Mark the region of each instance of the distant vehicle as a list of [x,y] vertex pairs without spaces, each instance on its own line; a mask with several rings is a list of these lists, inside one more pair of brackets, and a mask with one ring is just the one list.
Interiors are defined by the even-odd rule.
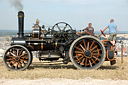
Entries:
[[[12,37],[11,43],[11,47],[10,48],[6,50],[3,60],[6,67],[10,70],[23,70],[27,68],[32,62],[33,58],[32,51],[37,51],[39,60],[46,61],[56,61],[61,58],[63,59],[63,63],[66,64],[69,62],[72,62],[75,67],[79,69],[97,69],[102,65],[104,61],[110,61],[111,66],[112,65],[115,64],[115,50],[113,50],[113,46],[110,42],[109,40],[105,40],[101,41],[100,38],[101,38],[99,34],[99,36],[93,36],[89,34],[91,33],[85,32],[76,32],[76,30],[73,30],[71,26],[68,24],[64,22],[60,22],[55,24],[52,28],[48,28],[46,31],[44,24],[42,27],[42,29],[39,25],[39,21],[37,20],[33,27],[32,33],[24,33],[24,14],[21,10],[19,13],[18,11],[19,28],[18,33],[18,37]],[[105,36],[104,32],[101,29],[101,33]]]

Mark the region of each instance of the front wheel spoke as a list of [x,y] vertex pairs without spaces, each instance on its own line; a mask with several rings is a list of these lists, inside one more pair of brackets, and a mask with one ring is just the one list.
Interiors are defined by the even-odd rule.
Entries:
[[90,60],[89,59],[89,64],[92,68],[92,64]]
[[16,56],[16,52],[15,49],[13,49],[13,52]]
[[16,63],[15,69],[18,69],[18,63]]
[[10,52],[9,52],[12,56],[16,56],[14,53]]
[[14,64],[13,62],[12,67],[14,67],[14,65],[16,62],[14,60]]
[[15,56],[7,55],[5,56],[10,57],[11,57],[11,58]]
[[85,51],[86,51],[84,47],[80,44],[81,48]]
[[19,54],[19,49],[17,49],[17,57]]
[[89,50],[92,51],[93,51],[96,47],[97,49],[97,45],[91,49]]
[[21,68],[21,65],[19,61],[18,62],[19,68]]
[[8,66],[9,65],[13,68],[15,63],[17,62],[14,61],[13,61],[9,62]]
[[24,61],[28,62],[26,61],[28,60],[21,59],[19,60]]
[[22,62],[24,61],[20,61],[21,63],[21,67],[25,65],[26,64]]
[[28,57],[27,57],[21,57],[19,58],[28,59]]
[[18,56],[20,56],[23,51],[24,50],[21,50]]
[[13,60],[11,59],[13,58],[9,58],[9,59],[6,60],[8,61]]
[[25,55],[26,53],[26,52],[21,55],[19,56],[21,57]]

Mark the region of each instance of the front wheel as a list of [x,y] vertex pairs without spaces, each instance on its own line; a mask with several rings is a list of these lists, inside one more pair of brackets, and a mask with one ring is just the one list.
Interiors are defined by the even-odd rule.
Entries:
[[7,50],[4,55],[3,60],[3,61],[5,65],[8,69],[9,70],[24,70],[25,69],[31,64],[32,60],[31,57],[32,59],[31,54],[27,48],[23,46],[19,45],[15,45],[13,46],[12,46],[8,49]]
[[83,36],[76,39],[71,45],[69,53],[70,59],[76,68],[81,69],[97,69],[102,65],[105,60],[106,56],[106,53],[105,48],[102,42],[97,38],[93,36],[85,35],[87,36]]

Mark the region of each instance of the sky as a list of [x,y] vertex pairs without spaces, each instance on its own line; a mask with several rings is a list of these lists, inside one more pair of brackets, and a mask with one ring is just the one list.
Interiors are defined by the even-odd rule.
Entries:
[[0,0],[0,30],[17,30],[18,26],[18,21],[17,14],[20,10],[24,11],[25,15],[25,27],[24,25],[25,30],[32,30],[32,27],[38,17],[39,21],[40,19],[40,25],[42,25],[44,24],[48,26],[52,26],[58,22],[66,22],[71,25],[73,29],[81,30],[89,25],[87,24],[91,22],[95,30],[95,31],[99,31],[100,29],[104,29],[109,23],[110,19],[114,19],[119,31],[128,31],[128,0],[19,0],[17,1],[21,1],[21,5],[23,6],[23,9],[19,8],[20,9],[16,9],[11,3],[17,0]]

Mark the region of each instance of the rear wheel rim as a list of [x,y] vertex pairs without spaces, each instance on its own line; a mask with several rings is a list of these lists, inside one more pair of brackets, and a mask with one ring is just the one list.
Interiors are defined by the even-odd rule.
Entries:
[[18,46],[13,46],[11,47],[5,52],[4,57],[4,62],[6,66],[9,70],[23,70],[27,68],[30,64],[30,62],[31,58],[30,53],[25,47],[21,46],[16,45]]

